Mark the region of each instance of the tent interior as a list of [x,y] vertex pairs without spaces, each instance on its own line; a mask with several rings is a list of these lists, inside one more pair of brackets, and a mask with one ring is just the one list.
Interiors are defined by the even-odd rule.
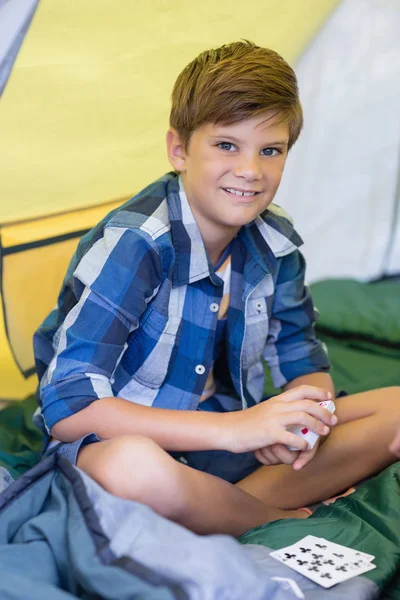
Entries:
[[[239,39],[248,39],[278,51],[296,70],[304,113],[304,129],[289,155],[282,183],[274,201],[291,215],[303,240],[308,279],[319,314],[316,334],[327,344],[336,388],[352,392],[400,384],[400,118],[398,103],[400,92],[400,6],[397,0],[285,0],[236,4],[234,10],[228,0],[130,2],[122,0],[116,5],[107,0],[72,2],[65,0],[0,0],[0,144],[3,149],[0,170],[0,256],[1,264],[0,365],[0,399],[8,405],[1,413],[22,404],[24,428],[37,458],[39,444],[25,417],[32,412],[36,382],[31,335],[55,304],[68,263],[80,238],[110,211],[169,169],[165,148],[171,88],[178,72],[203,49]],[[400,579],[392,579],[400,564],[400,531],[391,548],[383,550],[393,561],[385,573],[367,575],[377,590],[390,589],[386,598],[400,598]],[[249,535],[242,543],[280,547],[282,532],[277,523]],[[359,518],[344,531],[334,533],[338,542],[351,544],[373,526],[366,519],[362,529]],[[0,461],[15,479],[35,462],[13,462],[11,447],[5,446]],[[390,472],[387,479],[399,478],[392,509],[400,524],[400,477]],[[333,525],[320,523],[319,533],[326,538]],[[382,530],[387,526],[385,508],[381,508]],[[358,512],[349,499],[342,499],[350,511]],[[371,551],[373,535],[363,549]],[[266,376],[266,390],[275,391]]]

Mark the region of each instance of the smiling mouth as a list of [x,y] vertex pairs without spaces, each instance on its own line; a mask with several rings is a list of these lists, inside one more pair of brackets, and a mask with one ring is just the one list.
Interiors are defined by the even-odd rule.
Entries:
[[230,194],[240,197],[253,197],[258,194],[261,192],[253,191],[248,191],[240,190],[233,188],[222,188],[222,189]]

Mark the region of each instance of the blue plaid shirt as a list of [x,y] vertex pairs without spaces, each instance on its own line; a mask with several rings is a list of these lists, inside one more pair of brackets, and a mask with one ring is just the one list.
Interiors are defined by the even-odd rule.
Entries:
[[[179,177],[170,172],[153,183],[136,196],[111,213],[82,239],[70,265],[62,287],[57,306],[34,334],[34,348],[39,382],[39,403],[47,432],[58,421],[77,412],[99,398],[117,396],[147,406],[192,410],[196,409],[213,362],[219,303],[224,289],[210,262]],[[268,363],[275,387],[280,387],[296,377],[330,368],[326,353],[314,333],[315,313],[309,291],[304,282],[305,262],[297,248],[302,242],[284,211],[275,205],[271,205],[264,213],[239,231],[231,245],[231,288],[225,338],[219,368],[215,364],[217,392],[232,394],[231,409],[251,406],[263,399],[264,376],[263,359]]]

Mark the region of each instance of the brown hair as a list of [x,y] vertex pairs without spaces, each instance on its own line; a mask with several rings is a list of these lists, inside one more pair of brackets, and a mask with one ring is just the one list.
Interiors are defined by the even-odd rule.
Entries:
[[258,46],[251,42],[243,40],[203,52],[184,68],[176,80],[172,93],[172,106],[170,116],[170,126],[176,129],[186,149],[193,131],[205,123],[223,124],[227,125],[256,116],[267,110],[276,110],[279,122],[287,122],[289,126],[289,149],[296,141],[302,128],[303,118],[299,97],[297,81],[294,71],[279,54],[272,50]]

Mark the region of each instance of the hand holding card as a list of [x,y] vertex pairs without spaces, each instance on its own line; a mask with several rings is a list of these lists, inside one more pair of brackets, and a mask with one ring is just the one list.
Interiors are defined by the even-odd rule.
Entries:
[[[296,426],[289,427],[288,430],[297,435],[308,442],[310,451],[314,447],[316,443],[320,436],[316,433],[312,431],[305,427],[294,425]],[[321,406],[330,412],[334,413],[336,409],[335,404],[330,400],[328,401],[318,402],[319,406]],[[298,449],[292,446],[287,446],[289,450],[294,451]]]

